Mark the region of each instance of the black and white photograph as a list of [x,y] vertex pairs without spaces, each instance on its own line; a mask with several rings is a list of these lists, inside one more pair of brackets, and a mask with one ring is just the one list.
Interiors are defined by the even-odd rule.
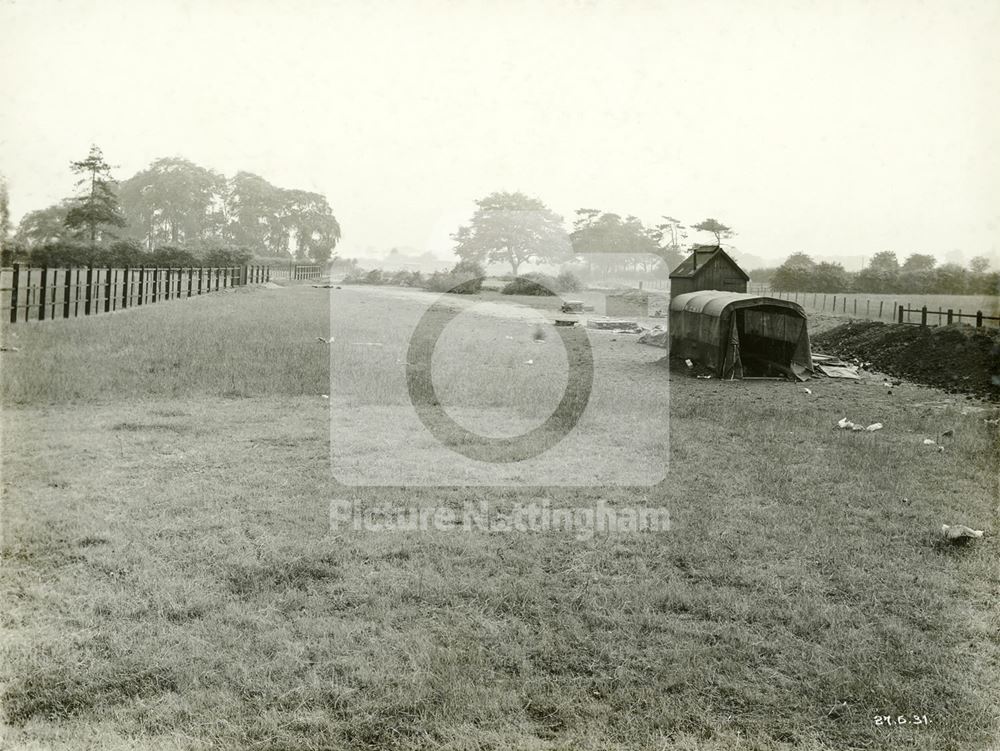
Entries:
[[996,751],[1000,745],[1000,4],[993,0],[288,0],[0,0],[0,748],[29,751],[842,751]]

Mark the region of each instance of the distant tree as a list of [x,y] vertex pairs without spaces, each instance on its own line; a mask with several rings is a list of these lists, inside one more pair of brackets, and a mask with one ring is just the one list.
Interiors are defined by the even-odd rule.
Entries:
[[341,237],[341,229],[325,197],[318,193],[299,190],[285,190],[283,194],[284,204],[281,210],[285,227],[295,239],[297,256],[304,259],[308,258],[318,263],[326,263],[332,256],[335,248]]
[[901,270],[905,272],[914,272],[929,271],[933,269],[937,262],[935,256],[928,254],[911,254],[903,263]]
[[67,227],[65,222],[67,214],[70,208],[69,200],[41,209],[32,211],[24,215],[18,225],[14,238],[30,249],[54,242],[69,239],[72,234]]
[[541,201],[518,192],[495,192],[477,201],[477,209],[468,225],[462,225],[452,237],[456,244],[455,253],[463,260],[483,262],[509,263],[515,277],[522,264],[536,262],[558,262],[570,259],[572,250],[569,238],[562,224],[562,220]]
[[809,282],[801,291],[832,293],[843,292],[850,288],[851,281],[850,276],[840,263],[822,262],[816,265],[811,274]]
[[627,269],[637,270],[640,266],[648,271],[655,262],[654,257],[662,258],[665,250],[660,244],[663,234],[658,229],[647,229],[637,217],[630,215],[624,218],[614,213],[604,213],[591,209],[579,209],[570,238],[575,255],[585,257],[591,267],[596,260],[604,265],[606,272],[623,266]]
[[721,246],[723,239],[731,239],[736,233],[732,228],[723,224],[714,218],[708,218],[697,224],[692,225],[692,229],[710,233],[714,235],[716,242],[715,244]]
[[289,234],[284,213],[284,197],[281,190],[260,176],[248,172],[240,171],[229,182],[226,200],[228,220],[226,228],[226,238],[229,244],[252,248],[262,255],[285,256],[289,254]]
[[776,291],[813,291],[808,289],[817,264],[807,254],[799,252],[791,255],[772,273],[771,284]]
[[9,197],[6,178],[0,173],[0,246],[7,242],[11,232],[11,226],[9,204]]
[[989,257],[985,256],[975,256],[969,263],[969,269],[975,274],[983,274],[987,272],[991,264]]
[[220,240],[224,221],[221,198],[225,190],[225,177],[182,158],[161,158],[119,185],[119,195],[123,211],[129,223],[132,235],[150,249],[160,244],[196,246],[208,241]]
[[126,221],[121,212],[114,188],[115,183],[110,173],[111,168],[105,160],[101,149],[93,144],[86,159],[70,163],[71,170],[80,177],[76,185],[83,190],[75,199],[75,203],[66,214],[65,223],[68,228],[75,230],[86,230],[92,248],[96,246],[101,236],[113,236],[106,227],[126,227]]
[[873,271],[882,272],[895,272],[899,270],[899,263],[895,252],[891,251],[882,251],[874,254],[867,267]]
[[934,288],[936,292],[940,294],[966,294],[969,278],[969,272],[957,263],[946,263],[934,270],[935,280]]

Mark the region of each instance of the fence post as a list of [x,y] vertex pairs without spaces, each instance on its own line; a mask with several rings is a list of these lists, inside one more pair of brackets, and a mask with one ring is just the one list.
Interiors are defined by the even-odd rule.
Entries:
[[834,295],[832,301],[831,313],[835,313],[836,311],[836,303],[837,297],[838,296]]
[[140,265],[139,270],[139,275],[137,295],[137,299],[136,304],[141,306],[144,302],[145,282],[146,270],[144,265]]
[[870,306],[871,300],[867,298],[866,303],[866,317],[870,317]]
[[152,277],[151,302],[156,303],[158,298],[159,268],[158,266],[154,267]]
[[48,267],[43,265],[41,269],[41,276],[38,303],[39,307],[38,314],[38,320],[41,321],[45,319],[46,296],[47,288]]
[[110,312],[111,308],[112,290],[111,292],[112,276],[112,271],[111,267],[106,268],[104,307],[104,312]]
[[201,296],[203,289],[203,277],[204,267],[199,267],[198,281],[197,294]]
[[921,326],[924,327],[927,325],[927,307],[925,304],[921,309]]
[[904,312],[904,308],[901,304],[898,307],[898,323],[902,324],[904,322],[903,320]]
[[221,269],[217,268],[215,270],[215,291],[219,291],[220,287],[220,281]]
[[976,327],[978,328],[982,327],[983,323],[983,313],[980,309],[976,314]]
[[265,267],[265,282],[270,282],[270,272],[271,270],[269,265]]
[[883,315],[883,311],[884,301],[880,301],[879,308],[879,314],[878,316],[880,320],[882,319]]
[[187,292],[187,296],[189,299],[192,295],[193,275],[193,267],[189,267],[188,277]]
[[88,264],[86,277],[85,300],[85,316],[90,316],[92,309],[93,287],[93,266],[89,265]]
[[70,316],[70,300],[71,294],[72,268],[67,268],[65,271],[64,290],[63,299],[63,318],[67,320]]
[[953,323],[953,309],[948,309],[947,312],[947,324],[950,325]]
[[857,299],[855,298],[853,302],[853,313],[856,317],[857,313]]
[[17,323],[18,300],[20,273],[20,263],[13,263],[12,286],[10,304],[10,323]]
[[127,309],[129,300],[129,295],[130,277],[131,271],[130,267],[126,266],[123,271],[123,278],[122,291],[121,306],[122,310]]

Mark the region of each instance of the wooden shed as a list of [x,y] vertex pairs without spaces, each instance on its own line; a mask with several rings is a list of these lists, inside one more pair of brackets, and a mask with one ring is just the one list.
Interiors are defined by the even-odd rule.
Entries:
[[720,246],[696,246],[688,257],[670,273],[670,290],[671,298],[691,292],[706,290],[746,293],[749,276],[740,267]]

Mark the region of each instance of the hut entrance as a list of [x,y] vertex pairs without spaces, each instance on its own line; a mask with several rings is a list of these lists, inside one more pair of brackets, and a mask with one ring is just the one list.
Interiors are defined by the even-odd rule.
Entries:
[[735,344],[738,348],[733,363],[740,363],[743,377],[795,377],[801,374],[801,369],[793,368],[798,343],[805,325],[805,319],[788,315],[785,309],[768,308],[763,306],[758,308],[741,309],[734,311],[731,324],[735,331],[735,343],[731,335],[731,345]]

